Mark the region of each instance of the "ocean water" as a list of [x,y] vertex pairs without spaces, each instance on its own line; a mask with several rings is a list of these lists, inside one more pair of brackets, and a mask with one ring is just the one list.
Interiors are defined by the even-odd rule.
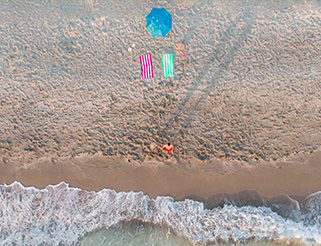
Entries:
[[269,207],[263,206],[245,206],[239,207],[231,205],[206,209],[203,203],[191,200],[177,201],[170,197],[159,197],[152,199],[141,192],[116,192],[107,188],[98,192],[82,190],[78,188],[73,188],[63,182],[56,185],[50,185],[44,189],[39,189],[32,187],[24,187],[19,181],[12,184],[0,186],[0,245],[7,245],[201,245],[224,244],[264,245],[279,244],[312,245],[321,245],[321,192],[317,192],[305,198],[300,208],[296,210],[295,220],[280,216]]
[[[98,245],[105,246],[115,245],[138,246],[151,246],[149,245],[158,246],[190,246],[211,245],[215,242],[199,243],[191,243],[188,239],[178,235],[171,229],[167,226],[163,225],[155,225],[150,223],[146,223],[138,220],[131,220],[133,221],[123,222],[106,230],[104,229],[89,234],[80,241],[79,245],[85,246],[94,246]],[[257,242],[253,241],[248,241],[244,243],[238,243],[241,245],[258,245],[262,246],[277,245],[302,245],[304,244],[294,240],[290,241],[287,240],[275,241],[262,240]],[[214,245],[229,245],[236,244],[231,242],[227,243],[219,242]]]
[[185,246],[194,245],[187,239],[182,237],[176,234],[172,229],[165,225],[161,225],[143,222],[139,220],[132,220],[130,221],[126,221],[119,223],[119,224],[108,229],[102,229],[96,232],[87,234],[80,242],[79,245],[119,245],[138,246],[161,245]]

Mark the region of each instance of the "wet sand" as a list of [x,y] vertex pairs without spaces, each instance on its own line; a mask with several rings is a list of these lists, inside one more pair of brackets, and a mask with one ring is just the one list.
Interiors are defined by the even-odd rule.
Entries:
[[160,195],[169,195],[178,200],[188,197],[203,200],[216,193],[234,193],[246,190],[256,190],[266,197],[271,197],[283,194],[298,196],[306,196],[321,189],[321,151],[319,150],[309,156],[303,153],[291,156],[275,162],[262,161],[254,165],[246,162],[234,161],[224,161],[216,159],[203,163],[195,159],[181,165],[173,159],[162,162],[148,161],[141,163],[121,158],[108,158],[98,154],[67,158],[62,161],[44,158],[25,167],[24,160],[20,160],[21,164],[13,163],[1,164],[0,183],[11,183],[17,180],[27,186],[35,186],[39,188],[43,188],[50,184],[55,184],[64,181],[75,187],[79,187],[83,189],[99,191],[104,188],[109,188],[118,191],[142,191],[154,198]]

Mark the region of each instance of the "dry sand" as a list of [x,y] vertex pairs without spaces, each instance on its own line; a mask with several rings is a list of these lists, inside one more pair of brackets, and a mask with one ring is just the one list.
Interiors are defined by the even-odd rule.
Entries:
[[[206,196],[213,192],[257,189],[271,196],[279,192],[305,194],[321,188],[319,171],[321,160],[319,153],[312,167],[305,169],[298,163],[292,166],[286,162],[280,169],[270,168],[271,163],[300,152],[314,152],[321,144],[321,12],[320,1],[207,1],[102,1],[42,1],[38,0],[12,1],[0,0],[0,147],[1,183],[16,180],[41,186],[65,180],[76,186],[91,189],[109,188],[142,190],[151,194],[170,194],[179,198],[190,193]],[[173,30],[164,38],[152,38],[145,27],[145,17],[154,6],[166,7],[173,17]],[[128,158],[141,162],[162,160],[150,156],[148,147],[151,142],[163,143],[172,141],[176,149],[172,166],[140,167],[120,161]],[[154,79],[141,80],[139,55],[151,52],[154,66]],[[169,52],[175,55],[175,79],[164,79],[161,73],[161,55]],[[77,164],[83,154],[99,153],[109,158],[96,157],[100,161]],[[187,167],[196,158],[214,172],[209,172]],[[186,60],[182,58],[182,52],[175,49],[180,42],[185,45]],[[219,174],[230,164],[236,169],[231,174]],[[242,168],[236,160],[242,160],[249,165],[254,168]],[[182,177],[179,183],[166,183],[166,179],[174,181],[177,175]],[[127,51],[131,44],[137,44],[132,54]],[[220,159],[210,165],[208,161],[214,158]],[[280,181],[268,182],[272,177]]]

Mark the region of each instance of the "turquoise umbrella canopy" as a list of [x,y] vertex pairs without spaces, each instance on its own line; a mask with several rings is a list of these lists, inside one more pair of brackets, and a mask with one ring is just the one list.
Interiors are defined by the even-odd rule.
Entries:
[[153,8],[149,14],[146,17],[147,24],[146,27],[149,31],[151,33],[152,37],[165,37],[167,33],[171,30],[172,26],[172,17],[169,13],[165,8]]

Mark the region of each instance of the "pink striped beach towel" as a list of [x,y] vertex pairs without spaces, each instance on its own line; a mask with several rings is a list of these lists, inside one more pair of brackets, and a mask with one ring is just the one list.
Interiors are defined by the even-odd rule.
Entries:
[[152,78],[153,78],[153,67],[152,63],[151,54],[144,54],[146,55],[141,55],[140,58],[141,67],[142,77],[143,79]]

